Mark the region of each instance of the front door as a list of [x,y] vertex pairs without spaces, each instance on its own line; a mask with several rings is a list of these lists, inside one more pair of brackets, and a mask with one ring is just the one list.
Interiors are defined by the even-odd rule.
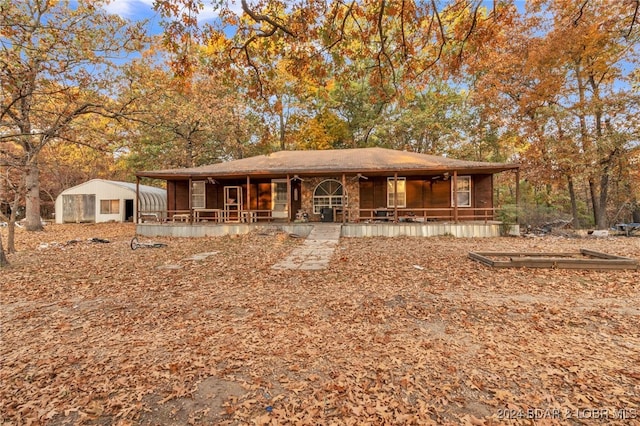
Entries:
[[297,212],[302,209],[301,180],[292,180],[291,185],[291,212],[290,219],[295,221]]
[[274,219],[281,218],[288,218],[288,206],[287,189],[288,187],[286,179],[272,179],[272,216]]

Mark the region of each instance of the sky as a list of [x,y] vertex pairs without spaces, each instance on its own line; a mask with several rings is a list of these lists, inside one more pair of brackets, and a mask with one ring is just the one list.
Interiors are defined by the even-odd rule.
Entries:
[[155,14],[152,7],[153,3],[153,0],[114,0],[105,7],[110,13],[119,15],[126,18],[137,20],[151,17]]
[[[154,0],[111,0],[111,2],[104,7],[109,12],[134,21],[149,19],[150,23],[150,29],[152,33],[160,33],[161,29],[159,24],[160,20],[159,14],[153,10],[153,4]],[[217,17],[217,13],[213,8],[211,1],[206,0],[204,3],[205,7],[198,17],[198,22],[208,22],[212,21]],[[240,1],[238,0],[232,3],[238,3],[233,5],[232,10],[241,11]]]
[[[110,12],[134,20],[150,18],[155,16],[153,9],[153,0],[111,0],[110,4],[105,8]],[[205,8],[199,17],[200,21],[208,21],[213,20],[217,16],[212,6],[210,1],[205,1]],[[232,0],[232,10],[241,11],[240,0]],[[515,4],[520,8],[524,8],[525,0],[515,0]],[[485,0],[487,7],[491,7],[493,0]]]

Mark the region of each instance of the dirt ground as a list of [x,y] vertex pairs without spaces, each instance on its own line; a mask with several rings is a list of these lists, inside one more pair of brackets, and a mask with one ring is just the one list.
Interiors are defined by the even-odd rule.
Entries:
[[565,237],[473,239],[439,238],[341,239],[328,271],[283,271],[270,268],[303,241],[280,233],[255,234],[238,237],[183,239],[139,237],[141,242],[164,242],[167,247],[130,250],[133,225],[102,224],[98,225],[50,225],[41,233],[17,232],[18,253],[8,256],[12,266],[0,271],[0,425],[132,424],[151,425],[217,424],[373,425],[386,424],[640,424],[640,271],[595,271],[548,269],[494,269],[467,258],[468,251],[574,251],[584,248],[640,259],[640,237],[572,238]]

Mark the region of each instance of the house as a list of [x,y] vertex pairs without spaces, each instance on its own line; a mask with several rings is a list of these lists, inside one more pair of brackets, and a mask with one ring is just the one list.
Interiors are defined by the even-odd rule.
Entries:
[[[114,221],[119,222],[133,221],[137,216],[142,220],[162,220],[166,210],[166,190],[150,186],[140,185],[138,189],[135,183],[122,182],[99,179],[94,179],[65,190],[55,199],[55,223],[82,223],[89,222],[93,223]],[[138,209],[145,212],[145,216],[138,216]]]
[[171,222],[210,223],[245,223],[269,221],[285,222],[316,221],[351,223],[371,223],[488,221],[494,218],[493,175],[505,171],[518,171],[519,165],[513,164],[466,161],[417,153],[380,148],[361,148],[357,149],[306,151],[284,151],[199,167],[137,172],[138,181],[142,178],[162,179],[167,181],[167,216]]

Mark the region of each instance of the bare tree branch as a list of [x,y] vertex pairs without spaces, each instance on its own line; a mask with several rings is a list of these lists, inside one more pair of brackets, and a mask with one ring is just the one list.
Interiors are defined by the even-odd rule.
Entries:
[[[247,0],[241,0],[242,9],[246,13],[256,22],[265,22],[272,26],[274,29],[278,29],[290,36],[296,38],[296,35],[289,29],[285,26],[281,24],[267,15],[261,14],[256,13],[250,9],[246,1]],[[275,31],[271,32],[272,35]]]
[[582,18],[584,11],[584,10],[587,5],[589,1],[590,0],[585,0],[581,6],[579,10],[578,15],[573,22],[574,26],[576,26],[579,24],[579,20]]
[[473,16],[471,25],[465,36],[462,41],[459,53],[458,54],[459,58],[463,58],[462,57],[464,50],[464,46],[474,31],[477,24],[477,18],[479,9],[481,4],[477,4],[473,13]]
[[640,0],[635,0],[635,6],[634,11],[631,22],[629,28],[629,30],[626,35],[626,39],[630,37],[633,31],[635,23],[638,17],[638,14],[640,10]]
[[397,82],[396,71],[392,60],[389,55],[387,51],[386,42],[386,36],[384,32],[384,25],[383,20],[386,4],[385,0],[381,0],[380,5],[380,9],[378,15],[378,31],[380,39],[380,50],[377,55],[378,67],[378,71],[381,81],[384,81],[383,66],[380,57],[383,56],[388,63],[392,74],[392,82],[396,90],[397,88]]
[[263,86],[262,81],[259,70],[256,65],[252,61],[248,50],[248,46],[244,46],[246,47],[243,47],[248,65],[253,69],[256,76],[257,82],[259,86],[259,91],[260,97],[266,100],[263,90]]
[[405,0],[402,0],[401,4],[400,19],[400,25],[402,44],[403,56],[406,60],[408,57],[408,50],[406,37],[405,30],[405,23],[404,19],[405,11],[405,7],[406,5]]
[[[344,32],[346,24],[348,17],[352,15],[354,4],[355,6],[355,0],[348,6],[347,11],[341,22],[339,35],[338,38],[331,43],[326,47],[326,51],[330,50],[344,39]],[[334,15],[334,20],[337,15],[339,5],[336,5],[336,11]]]

